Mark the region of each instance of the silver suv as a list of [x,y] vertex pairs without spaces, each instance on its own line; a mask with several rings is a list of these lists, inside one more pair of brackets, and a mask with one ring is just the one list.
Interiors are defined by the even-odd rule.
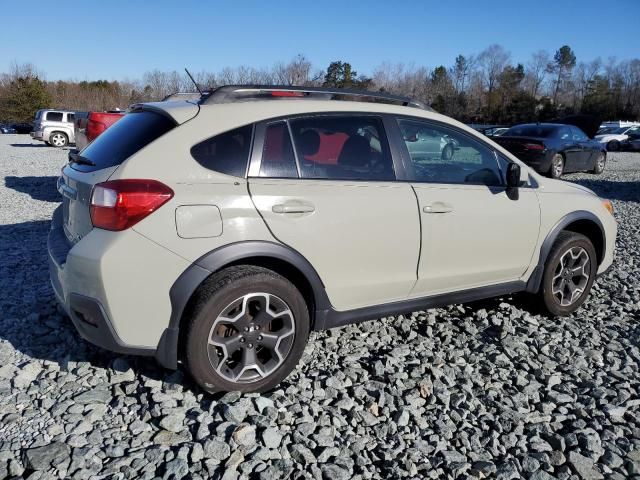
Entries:
[[320,330],[403,312],[522,291],[533,292],[553,315],[569,315],[586,300],[595,277],[612,265],[616,228],[611,203],[581,186],[541,177],[503,148],[464,125],[405,98],[368,92],[269,86],[225,86],[203,95],[200,100],[140,104],[80,153],[73,153],[57,184],[64,203],[55,211],[48,243],[52,284],[59,300],[84,339],[116,352],[154,356],[164,367],[175,368],[181,361],[204,390],[264,391],[275,386],[297,365],[311,329]]
[[60,148],[75,143],[74,130],[74,112],[70,111],[43,109],[36,112],[33,131],[30,134],[33,139],[43,141],[48,145]]

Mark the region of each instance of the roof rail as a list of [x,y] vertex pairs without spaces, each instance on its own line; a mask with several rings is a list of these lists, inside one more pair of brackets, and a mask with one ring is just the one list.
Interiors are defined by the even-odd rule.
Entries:
[[420,102],[407,97],[395,95],[383,92],[375,92],[363,90],[336,88],[269,85],[225,85],[204,93],[199,104],[208,104],[231,103],[238,101],[273,98],[311,98],[334,99],[338,97],[356,97],[373,101],[380,100],[387,103],[398,103],[402,105],[427,110],[432,110]]

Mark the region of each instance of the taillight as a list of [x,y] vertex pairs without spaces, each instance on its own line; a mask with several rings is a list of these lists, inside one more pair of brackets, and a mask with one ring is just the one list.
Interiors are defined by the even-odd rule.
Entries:
[[95,227],[113,231],[120,231],[131,227],[159,208],[173,197],[174,193],[169,187],[155,180],[133,179],[109,181],[95,185],[92,194],[90,208],[90,214],[92,223]]
[[541,151],[545,149],[545,146],[541,144],[527,143],[525,145],[524,143],[524,148],[530,150],[536,150]]
[[270,93],[272,97],[302,97],[304,96],[304,92],[291,91],[282,91],[274,90],[276,91],[271,91]]

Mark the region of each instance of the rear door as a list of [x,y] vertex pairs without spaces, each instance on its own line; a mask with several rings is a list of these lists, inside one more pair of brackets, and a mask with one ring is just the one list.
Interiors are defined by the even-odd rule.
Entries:
[[428,124],[437,135],[453,139],[458,147],[451,158],[415,156],[408,148],[405,153],[408,157],[408,174],[417,197],[422,223],[422,245],[418,270],[418,281],[410,296],[418,297],[516,281],[523,275],[530,265],[539,234],[540,214],[537,196],[534,190],[526,186],[519,188],[518,195],[508,192],[504,185],[503,173],[508,161],[499,157],[490,146],[465,133],[438,123],[419,119],[403,118],[398,121],[402,135],[422,123]]
[[575,170],[582,171],[591,169],[592,159],[595,155],[588,137],[582,130],[575,126],[570,126],[574,142],[579,146],[579,152]]
[[313,265],[323,282],[333,306],[339,311],[405,299],[415,283],[420,244],[420,226],[415,196],[409,183],[395,181],[395,167],[381,117],[365,115],[320,115],[266,123],[257,127],[253,156],[249,172],[249,187],[252,199],[272,233],[277,239],[300,253]]

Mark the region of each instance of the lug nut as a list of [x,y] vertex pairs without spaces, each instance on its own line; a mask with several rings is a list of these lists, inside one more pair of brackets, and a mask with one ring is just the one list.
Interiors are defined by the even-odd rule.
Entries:
[[240,338],[240,343],[245,343],[245,338],[243,337]]
[[258,339],[260,342],[263,338],[263,336],[261,335],[260,336],[259,334]]
[[249,349],[253,348],[253,344],[249,343],[248,346],[248,348],[251,348]]
[[244,329],[245,332],[248,332],[249,330],[248,326],[247,328],[246,326]]

